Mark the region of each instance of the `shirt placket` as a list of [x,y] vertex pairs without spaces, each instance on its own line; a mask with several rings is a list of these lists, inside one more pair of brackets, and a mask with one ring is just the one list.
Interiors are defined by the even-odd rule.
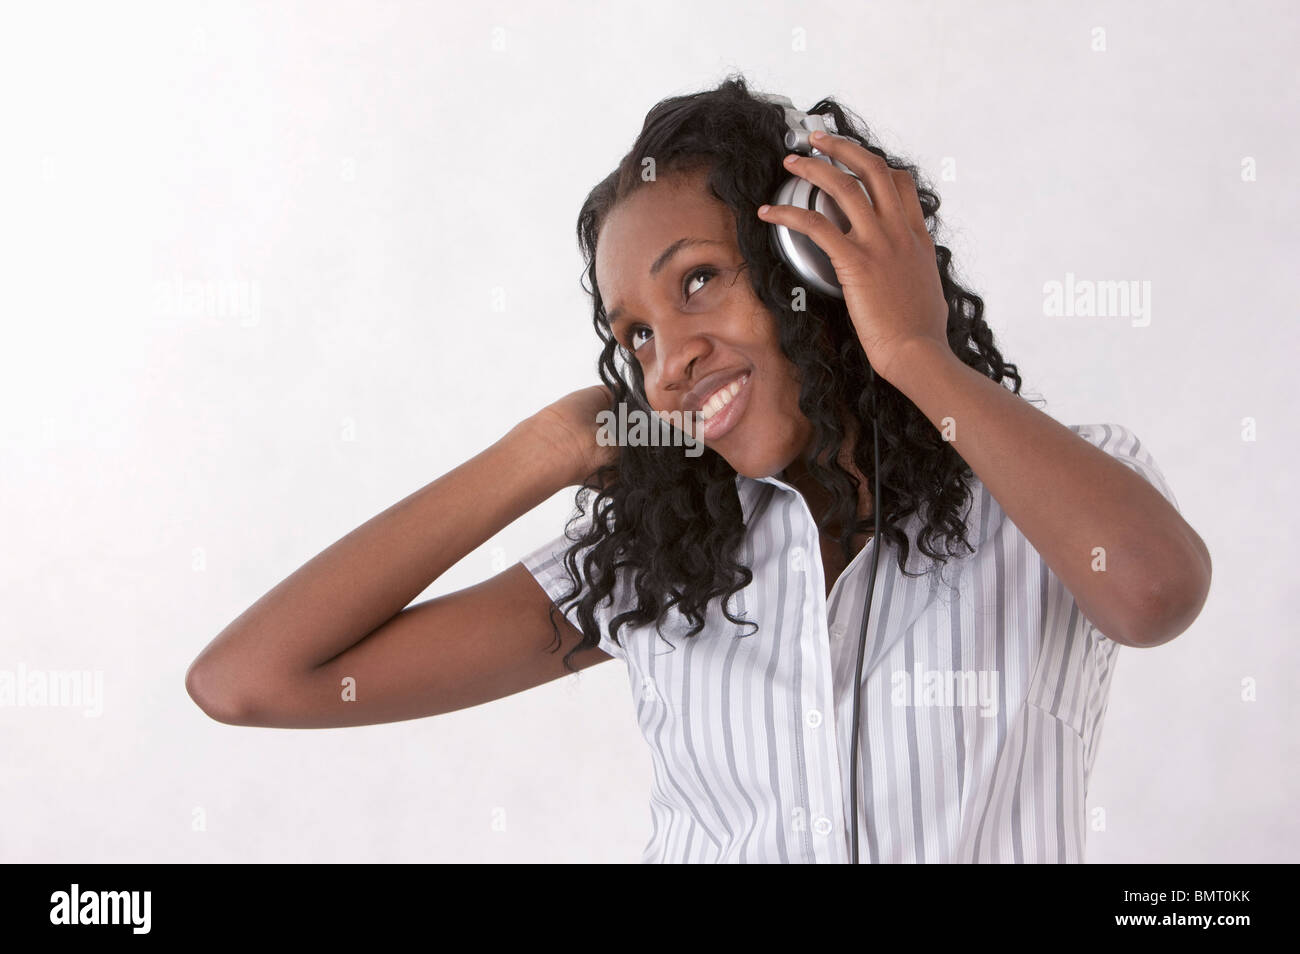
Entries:
[[[811,545],[794,547],[790,553],[791,572],[802,581],[804,595],[799,629],[803,671],[812,677],[801,680],[802,738],[809,797],[808,813],[815,859],[819,863],[848,863],[847,834],[842,794],[841,769],[837,740],[835,695],[824,591],[824,572],[820,558],[820,548],[813,539]],[[813,523],[808,513],[806,525]]]
[[[853,680],[856,670],[859,634],[856,629],[850,635],[850,624],[855,614],[864,610],[860,602],[854,604],[840,597],[833,620],[827,615],[830,636],[829,649],[833,674],[843,674],[833,689],[837,747],[837,756],[842,759],[838,770],[840,783],[839,802],[842,812],[842,841],[843,859],[846,864],[851,860],[850,813],[853,809],[850,798],[853,714]],[[831,592],[833,598],[841,588],[852,587],[855,575],[865,578],[867,572],[863,568],[871,558],[871,549],[876,543],[874,536],[845,567]],[[869,698],[864,685],[861,700],[859,749],[864,749],[862,735],[866,730],[864,713],[868,710]],[[871,619],[871,631],[860,636],[870,644],[872,633],[881,625],[879,605],[874,605]],[[859,844],[860,857],[867,859],[866,846]],[[858,792],[859,801],[863,801],[863,791]],[[859,763],[859,770],[871,770]],[[860,751],[859,758],[865,757],[865,751]]]

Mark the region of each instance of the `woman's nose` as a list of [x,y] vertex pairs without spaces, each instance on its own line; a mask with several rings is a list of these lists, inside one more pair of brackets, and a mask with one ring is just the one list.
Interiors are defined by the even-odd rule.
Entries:
[[707,354],[710,347],[706,337],[696,334],[656,335],[656,347],[659,352],[658,389],[663,392],[672,392],[679,402],[692,384],[692,378],[696,362]]

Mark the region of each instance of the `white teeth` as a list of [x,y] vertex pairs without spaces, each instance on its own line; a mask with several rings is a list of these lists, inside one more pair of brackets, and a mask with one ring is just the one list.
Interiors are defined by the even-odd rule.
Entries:
[[743,377],[720,389],[704,404],[699,413],[701,421],[707,421],[730,402],[740,390],[746,378]]

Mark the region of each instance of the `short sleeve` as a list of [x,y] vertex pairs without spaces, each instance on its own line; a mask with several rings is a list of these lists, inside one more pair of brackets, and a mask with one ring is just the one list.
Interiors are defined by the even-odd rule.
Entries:
[[[564,565],[564,555],[573,544],[573,539],[590,527],[590,515],[586,514],[570,529],[524,556],[520,561],[556,605],[573,590],[573,583]],[[599,648],[611,656],[626,661],[624,650],[608,636],[609,621],[614,614],[614,599],[608,598],[594,607],[594,615],[599,628]],[[564,608],[564,616],[577,628],[581,628],[577,616],[577,605],[575,601]],[[578,553],[578,564],[580,569],[584,550]],[[583,580],[580,585],[585,589],[587,581]]]
[[[1181,511],[1172,490],[1153,456],[1130,429],[1118,424],[1096,424],[1092,425],[1071,425],[1070,428],[1092,444],[1138,473],[1162,495],[1176,510]],[[1105,639],[1104,635],[1088,620],[1086,629],[1096,639]]]
[[1176,510],[1181,511],[1173,492],[1154,458],[1132,431],[1122,425],[1112,424],[1073,425],[1069,427],[1090,443],[1135,471],[1156,489]]

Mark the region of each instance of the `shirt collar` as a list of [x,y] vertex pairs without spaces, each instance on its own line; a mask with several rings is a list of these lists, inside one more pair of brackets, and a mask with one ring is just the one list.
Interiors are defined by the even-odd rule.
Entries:
[[[993,534],[1003,522],[1005,515],[982,481],[972,474],[970,482],[971,498],[965,510],[966,537],[976,552]],[[762,492],[762,485],[767,484],[782,492],[799,493],[796,489],[786,482],[774,477],[753,478],[740,474],[736,474],[736,487],[746,521],[751,517]],[[920,554],[916,544],[916,534],[922,527],[921,515],[915,512],[904,526],[910,543],[909,568]],[[958,546],[958,558],[973,558],[974,554],[967,554]]]

